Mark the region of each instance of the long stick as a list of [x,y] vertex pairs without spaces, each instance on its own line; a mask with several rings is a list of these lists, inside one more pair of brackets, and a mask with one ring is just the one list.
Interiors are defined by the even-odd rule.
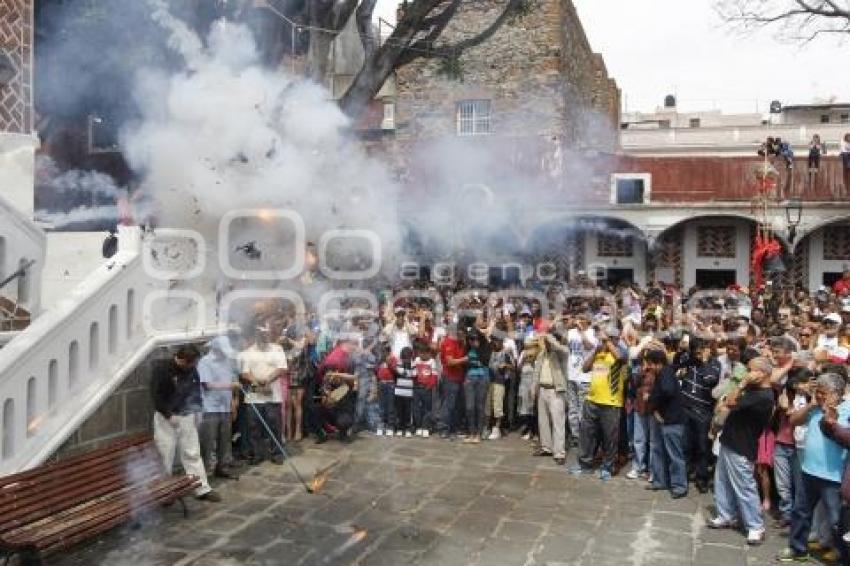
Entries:
[[[245,403],[250,406],[251,406],[255,414],[263,426],[265,430],[277,447],[299,481],[303,486],[308,494],[313,494],[314,490],[306,482],[292,461],[291,457],[285,449],[282,442],[280,440],[274,433],[255,405],[252,403]],[[242,388],[243,394],[247,395],[251,393],[243,385]]]

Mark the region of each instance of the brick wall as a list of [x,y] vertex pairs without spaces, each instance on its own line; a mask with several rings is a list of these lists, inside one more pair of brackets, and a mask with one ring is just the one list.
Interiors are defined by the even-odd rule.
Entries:
[[33,6],[32,0],[0,0],[0,52],[8,57],[14,69],[14,76],[8,84],[0,85],[0,132],[31,133],[33,124],[32,95]]

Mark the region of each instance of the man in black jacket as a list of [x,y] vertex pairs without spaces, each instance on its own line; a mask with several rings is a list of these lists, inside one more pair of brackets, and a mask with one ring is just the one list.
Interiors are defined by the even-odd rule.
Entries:
[[687,467],[684,454],[685,417],[680,389],[680,384],[674,367],[667,365],[666,351],[658,349],[651,349],[643,351],[641,371],[655,375],[653,387],[649,395],[648,404],[654,410],[650,427],[651,437],[650,444],[651,452],[652,484],[646,489],[657,490],[669,489],[673,498],[680,498],[686,496],[688,492]]
[[709,438],[709,432],[715,404],[712,391],[719,381],[722,370],[717,359],[712,356],[710,343],[702,340],[696,340],[692,343],[689,359],[678,369],[682,377],[680,393],[684,410],[685,433],[695,472],[695,484],[700,493],[705,493],[708,489],[710,477],[709,470],[709,462],[711,455],[711,442]]
[[199,375],[195,369],[200,354],[194,346],[180,348],[171,360],[162,360],[154,364],[151,381],[153,401],[155,410],[154,419],[154,440],[168,474],[172,473],[175,451],[179,448],[180,462],[187,474],[197,477],[201,483],[194,494],[200,499],[215,502],[221,501],[220,496],[210,488],[201,455],[195,416],[202,411]]

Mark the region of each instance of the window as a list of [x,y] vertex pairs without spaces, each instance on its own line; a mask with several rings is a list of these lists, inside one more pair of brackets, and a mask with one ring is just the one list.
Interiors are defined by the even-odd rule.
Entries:
[[3,423],[2,438],[2,457],[4,460],[13,457],[15,449],[14,445],[15,435],[15,408],[13,399],[9,398],[4,401],[3,406],[2,425]]
[[689,122],[691,128],[699,128],[701,125],[701,120],[698,118],[691,118]]
[[88,146],[89,153],[110,153],[119,151],[118,136],[118,127],[113,121],[105,117],[97,115],[88,115]]
[[623,236],[619,234],[608,234],[600,233],[597,238],[597,253],[598,257],[632,257],[634,253],[634,244],[632,236]]
[[830,117],[828,114],[824,114],[820,116],[820,122],[823,123],[830,123]]
[[383,104],[383,118],[381,124],[381,128],[385,130],[391,130],[395,129],[395,122],[394,118],[395,104],[390,102],[388,102]]
[[651,174],[635,173],[629,173],[625,174],[613,174],[611,182],[611,204],[648,204],[650,200],[651,178]]
[[26,258],[21,258],[19,261],[18,269],[23,271],[17,280],[17,302],[20,304],[27,304],[29,300],[29,275],[27,269],[29,263]]
[[841,123],[850,123],[850,114],[846,113],[844,113],[840,115],[840,119]]
[[491,133],[490,110],[490,100],[466,100],[458,102],[457,107],[457,134],[462,136],[475,135],[485,135]]
[[845,261],[850,260],[850,226],[832,226],[824,228],[823,243],[823,260],[838,260]]
[[57,360],[53,359],[49,362],[48,369],[48,409],[52,409],[56,403],[58,392],[58,364]]
[[671,127],[671,121],[669,120],[659,120],[658,125],[659,129],[670,129]]
[[697,256],[702,257],[725,258],[736,258],[736,230],[734,226],[699,226],[697,229]]
[[77,341],[72,341],[69,346],[68,365],[68,379],[69,389],[73,389],[77,382],[79,374],[79,345]]

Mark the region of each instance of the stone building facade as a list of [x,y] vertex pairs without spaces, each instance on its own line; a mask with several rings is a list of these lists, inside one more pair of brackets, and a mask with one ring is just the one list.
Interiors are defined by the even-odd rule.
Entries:
[[[456,63],[441,59],[421,58],[398,70],[396,102],[396,137],[400,142],[458,135],[464,101],[479,101],[484,104],[478,110],[488,113],[488,130],[480,132],[505,137],[546,136],[563,140],[569,147],[590,147],[611,151],[616,148],[616,136],[611,134],[619,122],[619,88],[608,76],[602,58],[591,49],[571,0],[527,0],[520,14],[511,18],[490,38],[478,46],[465,50]],[[443,33],[441,42],[453,43],[476,35],[503,11],[508,0],[466,0]],[[608,134],[602,141],[588,134],[607,128]]]

